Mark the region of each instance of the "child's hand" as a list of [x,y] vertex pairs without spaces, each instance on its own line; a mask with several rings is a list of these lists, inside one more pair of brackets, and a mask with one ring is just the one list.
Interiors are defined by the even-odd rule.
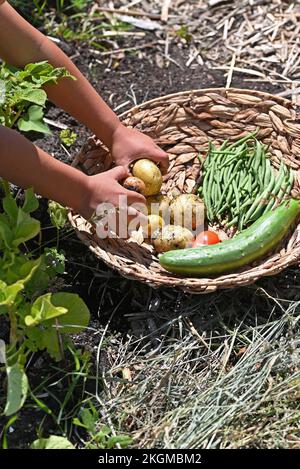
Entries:
[[139,215],[140,215],[142,221],[147,218],[137,210],[129,205],[134,204],[145,204],[146,202],[144,196],[136,192],[125,189],[119,182],[124,179],[129,175],[128,170],[121,166],[119,166],[100,174],[86,177],[86,195],[81,204],[81,208],[79,211],[81,215],[88,219],[92,216],[100,204],[109,203],[117,207],[120,205],[120,196],[127,196],[128,218],[129,220]]
[[168,154],[158,147],[151,138],[134,129],[126,128],[121,123],[114,132],[112,139],[112,144],[111,149],[112,155],[116,164],[128,168],[129,164],[135,160],[142,157],[144,158],[148,158],[160,164],[160,168],[163,174],[167,172],[169,163]]

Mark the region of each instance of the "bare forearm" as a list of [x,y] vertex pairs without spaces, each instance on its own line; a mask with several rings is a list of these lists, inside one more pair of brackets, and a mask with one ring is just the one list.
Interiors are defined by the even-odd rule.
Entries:
[[65,67],[72,75],[76,77],[76,82],[66,78],[59,81],[58,85],[49,86],[45,87],[50,100],[57,105],[62,108],[89,128],[98,136],[102,139],[107,146],[111,147],[113,133],[120,124],[120,122],[115,114],[106,104],[68,57],[51,41],[29,24],[19,15],[15,11],[6,1],[4,4],[0,5],[0,56],[9,63],[18,67],[22,67],[31,62],[35,62],[47,60],[55,67]]
[[58,161],[30,142],[24,137],[14,131],[0,126],[0,176],[23,188],[33,187],[36,192],[43,196],[54,200],[62,204],[73,208],[78,211],[82,211],[83,201],[86,196],[87,178],[84,174],[72,167]]

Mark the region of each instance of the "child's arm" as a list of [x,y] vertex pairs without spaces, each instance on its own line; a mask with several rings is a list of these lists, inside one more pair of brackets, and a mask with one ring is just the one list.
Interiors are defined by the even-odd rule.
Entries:
[[[120,166],[101,174],[93,176],[88,176],[78,170],[55,159],[33,144],[20,134],[13,130],[0,126],[0,176],[24,188],[33,187],[36,192],[47,198],[53,199],[62,204],[71,207],[88,219],[100,203],[109,202],[116,206],[119,205],[119,195],[127,196],[128,205],[135,203],[145,203],[144,197],[137,193],[125,189],[117,182],[127,176],[127,170]],[[132,208],[129,214],[133,217],[137,215],[137,211]]]
[[31,62],[47,60],[55,67],[64,67],[78,80],[61,79],[57,85],[46,86],[46,90],[50,100],[87,126],[110,148],[117,164],[126,166],[132,161],[142,155],[159,162],[165,171],[168,167],[168,156],[150,138],[136,131],[124,127],[115,114],[106,104],[69,58],[50,40],[27,22],[5,1],[0,1],[0,56],[7,62],[18,67],[22,67]]

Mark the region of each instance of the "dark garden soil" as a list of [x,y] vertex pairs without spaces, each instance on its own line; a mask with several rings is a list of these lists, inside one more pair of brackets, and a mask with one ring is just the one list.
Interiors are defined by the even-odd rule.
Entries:
[[[178,301],[186,299],[187,295],[169,290],[157,291],[137,282],[126,280],[94,258],[86,246],[82,245],[75,235],[68,228],[61,236],[60,248],[66,252],[66,274],[61,278],[62,289],[78,293],[87,303],[91,311],[91,329],[74,338],[76,345],[90,352],[95,359],[99,338],[99,333],[111,318],[110,327],[111,331],[123,334],[130,331],[138,335],[153,330],[153,325],[149,319],[153,310],[156,315],[157,325],[163,322],[166,315],[178,315]],[[169,93],[198,88],[224,86],[226,80],[221,72],[199,66],[193,70],[184,66],[187,59],[184,49],[171,51],[172,57],[183,67],[181,68],[171,62],[168,67],[160,68],[155,61],[155,52],[150,49],[146,57],[141,60],[135,55],[128,54],[121,61],[113,61],[109,69],[107,63],[96,63],[97,56],[93,56],[83,47],[79,47],[75,44],[61,44],[63,48],[90,80],[106,101],[114,108],[129,100],[133,103],[122,108],[122,112],[134,105],[132,94],[135,96],[137,103]],[[35,139],[35,143],[63,162],[71,163],[73,156],[91,133],[62,111],[50,106],[47,115],[49,119],[62,123],[75,130],[78,135],[77,143],[68,150],[70,155],[63,149],[59,137],[59,130],[54,128],[51,136]],[[36,438],[36,431],[46,414],[42,411],[31,408],[27,405],[8,432],[8,446],[12,448],[25,447]],[[54,364],[43,355],[37,355],[29,365],[28,372],[32,386],[37,385],[42,375],[46,376]],[[247,82],[235,74],[232,87],[253,88],[278,93],[280,88],[254,82]],[[293,271],[277,276],[274,294],[279,288],[286,287],[286,275],[292,284]],[[58,432],[58,425],[48,416],[43,424],[44,434]],[[46,211],[46,201],[42,200],[39,216],[44,227],[49,227],[50,223]],[[55,242],[56,233],[54,229],[43,229],[43,238],[45,243]],[[254,291],[242,289],[238,293],[242,299],[245,295],[251,303]],[[53,397],[43,396],[43,401],[59,410]],[[53,393],[59,397],[64,390],[59,384],[52,388]],[[101,366],[109,366],[109,359],[103,356]],[[205,306],[208,300],[203,298],[203,309],[209,314]],[[228,300],[231,295],[224,293]]]

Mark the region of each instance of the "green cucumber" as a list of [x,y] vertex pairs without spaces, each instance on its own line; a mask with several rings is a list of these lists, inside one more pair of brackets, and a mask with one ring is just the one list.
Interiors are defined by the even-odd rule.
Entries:
[[167,271],[188,276],[202,276],[219,274],[233,270],[251,263],[260,258],[277,246],[280,241],[284,238],[293,223],[300,214],[300,199],[291,199],[283,203],[274,210],[266,213],[248,228],[238,234],[233,238],[217,244],[166,252],[159,257],[159,262]]

